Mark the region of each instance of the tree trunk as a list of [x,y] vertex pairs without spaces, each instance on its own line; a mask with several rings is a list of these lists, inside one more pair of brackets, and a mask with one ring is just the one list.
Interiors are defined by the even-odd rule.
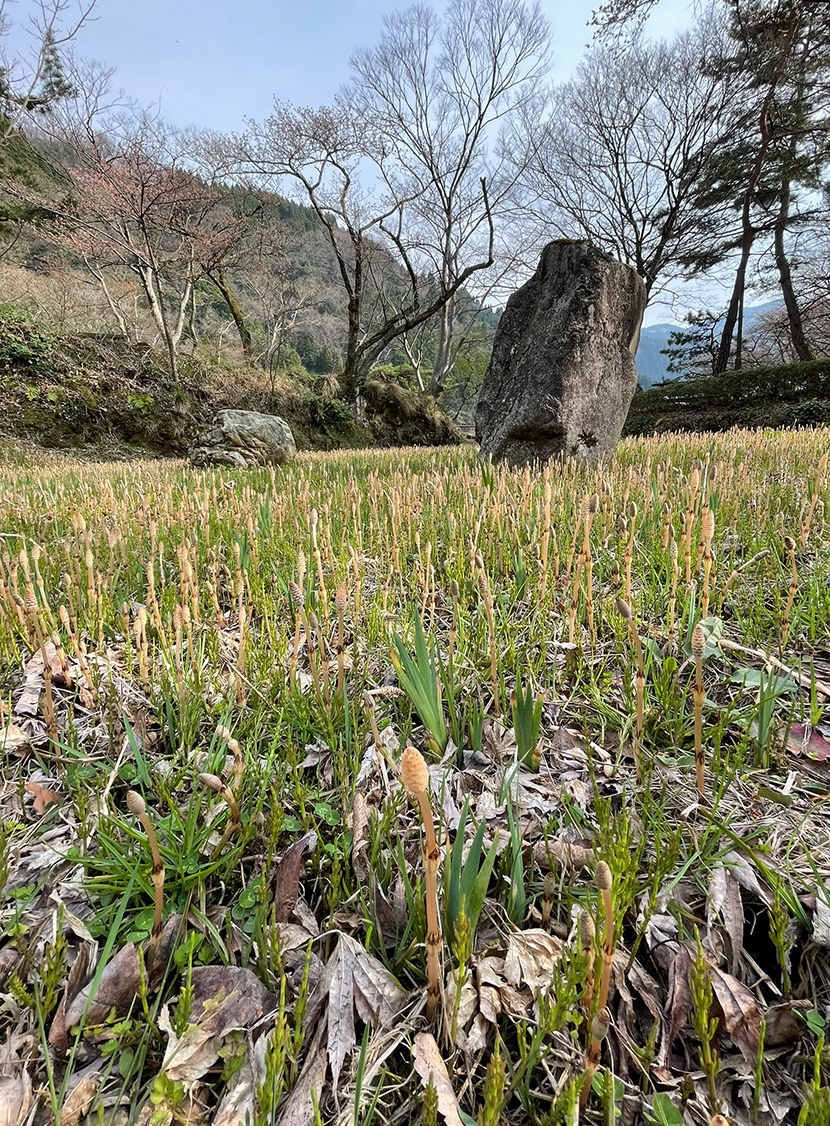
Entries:
[[171,379],[178,381],[178,371],[176,349],[176,343],[170,331],[165,314],[160,294],[157,287],[158,281],[157,272],[149,265],[138,265],[137,270],[141,279],[152,315],[164,340],[168,353]]
[[105,276],[102,269],[98,269],[90,262],[88,258],[84,257],[84,262],[91,273],[97,280],[101,287],[111,311],[125,339],[130,342],[131,336],[124,314],[113,298],[108,287]]
[[239,334],[245,360],[249,363],[252,353],[252,337],[236,297],[230,287],[225,274],[224,266],[220,264],[215,271],[207,272],[207,275],[220,292],[231,314]]
[[360,294],[356,292],[348,299],[348,328],[346,356],[341,381],[343,388],[344,396],[348,402],[355,401],[367,376],[375,357],[373,355],[368,364],[361,363],[359,354],[360,314]]
[[402,342],[405,353],[413,369],[419,390],[423,393],[425,390],[421,368],[421,363],[422,349],[418,349],[417,356],[406,335],[402,336]]
[[454,295],[446,303],[440,311],[439,317],[437,353],[429,388],[431,394],[436,397],[440,395],[452,366],[452,345],[456,303]]
[[[715,374],[720,374],[727,369],[736,319],[743,304],[747,267],[756,232],[751,223],[751,211],[752,205],[771,141],[769,114],[778,84],[785,69],[796,31],[797,21],[793,21],[775,71],[770,80],[759,115],[759,148],[752,168],[744,195],[741,219],[742,231],[740,260],[715,364]],[[739,340],[736,358],[740,359],[741,345]]]
[[790,179],[784,178],[782,182],[779,208],[774,229],[774,238],[775,260],[784,301],[787,312],[792,343],[798,359],[802,361],[814,360],[815,355],[806,338],[801,312],[793,288],[791,269],[785,248],[784,239],[789,212],[791,193]]

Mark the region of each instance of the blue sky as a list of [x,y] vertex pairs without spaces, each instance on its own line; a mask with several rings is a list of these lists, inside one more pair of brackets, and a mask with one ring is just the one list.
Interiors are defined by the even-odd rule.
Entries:
[[[206,126],[226,131],[241,126],[244,116],[261,117],[268,113],[274,96],[301,104],[318,105],[327,103],[348,74],[348,56],[355,47],[372,45],[380,30],[382,13],[407,6],[406,0],[294,0],[127,0],[98,0],[95,20],[84,29],[78,41],[78,52],[117,67],[115,84],[143,103],[161,103],[162,115],[174,124]],[[543,5],[553,28],[554,75],[567,78],[590,40],[592,31],[586,25],[599,0],[544,0]],[[690,22],[693,0],[661,0],[652,24],[657,34],[666,35]]]

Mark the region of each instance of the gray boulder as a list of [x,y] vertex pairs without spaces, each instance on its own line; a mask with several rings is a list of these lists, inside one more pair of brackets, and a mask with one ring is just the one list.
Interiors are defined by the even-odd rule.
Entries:
[[533,277],[509,298],[495,335],[492,356],[485,375],[476,414],[476,432],[482,456],[519,465],[561,454],[575,454],[589,460],[612,452],[618,442],[638,380],[634,361],[646,299],[643,282],[633,269],[620,263],[586,241],[557,240],[546,245]]
[[245,468],[266,465],[280,465],[292,461],[296,454],[296,447],[289,425],[281,417],[250,411],[228,409],[217,413],[208,432],[198,438],[189,450],[188,456],[194,467],[226,466]]

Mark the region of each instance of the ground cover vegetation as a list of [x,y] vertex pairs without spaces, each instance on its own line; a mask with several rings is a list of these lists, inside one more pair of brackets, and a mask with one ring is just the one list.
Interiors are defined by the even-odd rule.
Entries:
[[826,432],[807,430],[627,439],[611,465],[558,464],[517,472],[478,463],[467,450],[304,454],[286,471],[195,472],[181,463],[88,464],[6,449],[0,477],[0,733],[2,1092],[10,1121],[279,1123],[688,1123],[826,1124],[830,1111],[828,822],[830,661],[830,494]]

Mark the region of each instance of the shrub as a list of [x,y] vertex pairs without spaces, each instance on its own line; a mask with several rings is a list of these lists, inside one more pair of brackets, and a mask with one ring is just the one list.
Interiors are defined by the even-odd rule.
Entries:
[[13,305],[3,303],[0,307],[0,366],[11,366],[24,367],[33,371],[49,371],[52,367],[55,339],[54,334],[38,324],[34,317]]
[[802,401],[790,407],[785,417],[785,425],[797,428],[817,426],[830,424],[830,401],[812,398]]

